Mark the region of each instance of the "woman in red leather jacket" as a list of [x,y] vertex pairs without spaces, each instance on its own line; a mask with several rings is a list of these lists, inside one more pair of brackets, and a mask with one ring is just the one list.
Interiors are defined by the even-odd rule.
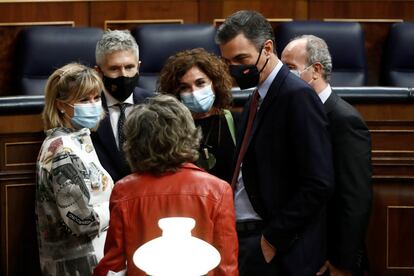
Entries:
[[232,191],[228,183],[207,173],[191,163],[198,158],[198,150],[200,138],[200,132],[195,126],[190,111],[176,99],[170,96],[161,95],[150,99],[147,103],[136,106],[129,116],[124,129],[127,139],[123,146],[127,159],[134,173],[117,182],[110,197],[110,223],[105,246],[105,255],[94,271],[94,275],[107,275],[108,271],[117,272],[125,271],[127,275],[144,275],[146,274],[135,266],[132,259],[134,252],[143,244],[161,235],[161,230],[158,226],[159,218],[178,216],[191,217],[196,220],[196,226],[192,231],[192,235],[205,241],[217,248],[221,256],[221,263],[207,275],[238,275],[237,263],[238,247],[235,223]]

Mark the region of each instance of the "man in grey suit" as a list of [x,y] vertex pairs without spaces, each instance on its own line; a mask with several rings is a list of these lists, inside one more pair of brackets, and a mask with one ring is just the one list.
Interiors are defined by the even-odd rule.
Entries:
[[330,125],[331,140],[333,149],[333,155],[335,178],[335,190],[334,195],[328,207],[328,258],[318,274],[321,275],[328,270],[330,275],[361,275],[366,267],[365,237],[370,215],[372,197],[371,174],[371,141],[369,131],[360,114],[350,105],[333,92],[329,83],[329,79],[332,69],[332,61],[327,45],[324,40],[312,35],[303,35],[292,40],[283,50],[281,59],[284,64],[288,66],[293,73],[312,86],[324,104]]

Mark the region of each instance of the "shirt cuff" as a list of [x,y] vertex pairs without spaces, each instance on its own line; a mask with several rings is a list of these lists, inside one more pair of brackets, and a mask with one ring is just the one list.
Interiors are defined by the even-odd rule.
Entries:
[[110,212],[109,211],[109,202],[105,202],[96,205],[93,207],[99,219],[99,233],[106,231],[109,225]]
[[124,276],[126,275],[126,271],[128,270],[125,269],[118,272],[115,272],[110,270],[108,271],[107,276]]

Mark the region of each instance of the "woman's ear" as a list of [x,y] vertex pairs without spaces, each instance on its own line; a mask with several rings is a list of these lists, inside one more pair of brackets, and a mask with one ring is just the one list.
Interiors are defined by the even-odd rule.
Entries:
[[64,103],[60,100],[58,99],[57,98],[55,102],[56,108],[57,108],[59,113],[63,113],[62,114],[66,112],[65,109]]

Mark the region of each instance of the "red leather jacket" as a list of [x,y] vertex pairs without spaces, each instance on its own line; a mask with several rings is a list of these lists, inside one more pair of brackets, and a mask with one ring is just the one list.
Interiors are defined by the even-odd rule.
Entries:
[[191,217],[196,220],[196,226],[192,231],[192,235],[205,241],[217,248],[221,256],[221,261],[218,267],[207,275],[238,275],[237,261],[238,253],[238,242],[236,233],[232,190],[229,184],[209,174],[192,164],[186,163],[177,172],[158,176],[154,176],[147,174],[132,174],[118,181],[113,189],[110,201],[110,222],[105,245],[105,255],[94,271],[94,275],[106,275],[109,269],[116,272],[123,270],[127,265],[127,275],[144,275],[146,274],[135,266],[132,259],[133,255],[137,248],[148,241],[161,236],[161,230],[158,226],[158,219],[165,217],[180,216]]

